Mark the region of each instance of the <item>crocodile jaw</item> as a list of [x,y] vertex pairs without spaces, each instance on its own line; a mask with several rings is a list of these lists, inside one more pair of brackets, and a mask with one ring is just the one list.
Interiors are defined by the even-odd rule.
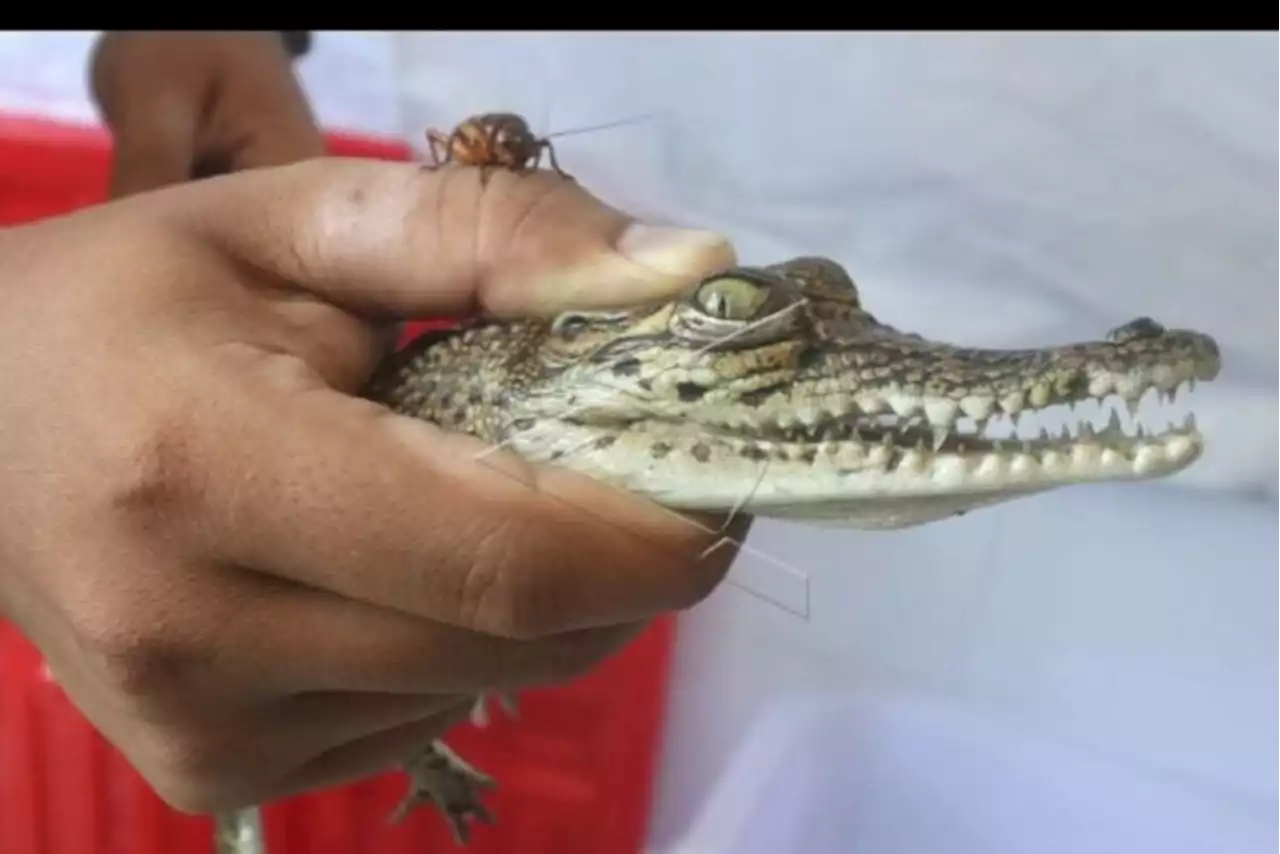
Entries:
[[1203,438],[1192,423],[1160,434],[1127,435],[1117,426],[1066,440],[954,440],[940,449],[853,440],[772,442],[707,431],[694,425],[648,422],[639,428],[603,433],[599,427],[544,421],[509,438],[507,444],[524,458],[571,468],[674,509],[725,512],[736,510],[762,516],[860,528],[895,528],[920,524],[1018,497],[1075,484],[1152,479],[1172,475],[1194,463],[1203,451]]

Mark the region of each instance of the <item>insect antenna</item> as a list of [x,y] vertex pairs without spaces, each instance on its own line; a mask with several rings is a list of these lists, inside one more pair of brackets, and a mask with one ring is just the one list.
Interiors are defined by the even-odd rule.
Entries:
[[566,136],[609,129],[616,127],[635,123],[655,116],[655,113],[649,112],[605,123],[570,129],[547,134],[544,139],[549,140]]

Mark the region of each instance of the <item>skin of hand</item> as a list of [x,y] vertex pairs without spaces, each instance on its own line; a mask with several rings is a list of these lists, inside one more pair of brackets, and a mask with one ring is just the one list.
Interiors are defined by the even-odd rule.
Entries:
[[106,32],[96,43],[91,60],[91,88],[103,119],[112,132],[115,144],[115,162],[110,195],[117,197],[178,183],[197,177],[289,163],[324,154],[324,142],[278,32]]
[[[721,520],[683,517],[568,471],[529,466],[480,442],[386,410],[357,394],[392,340],[388,330],[404,318],[482,312],[511,317],[546,315],[565,308],[606,308],[671,294],[735,260],[731,246],[710,233],[642,225],[554,175],[498,173],[483,185],[477,171],[334,158],[261,169],[158,190],[0,233],[6,284],[0,295],[0,611],[36,644],[71,699],[173,807],[193,813],[231,809],[380,772],[466,715],[473,695],[555,683],[586,672],[634,637],[651,617],[699,603],[722,579],[736,550],[718,543]],[[740,518],[724,532],[741,539],[748,521]]]

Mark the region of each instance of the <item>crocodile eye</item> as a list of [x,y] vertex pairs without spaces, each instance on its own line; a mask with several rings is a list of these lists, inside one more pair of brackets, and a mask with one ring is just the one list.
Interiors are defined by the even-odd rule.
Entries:
[[694,297],[696,306],[709,315],[720,319],[742,321],[751,320],[765,303],[769,296],[769,288],[765,285],[746,278],[726,276],[709,280],[699,288]]

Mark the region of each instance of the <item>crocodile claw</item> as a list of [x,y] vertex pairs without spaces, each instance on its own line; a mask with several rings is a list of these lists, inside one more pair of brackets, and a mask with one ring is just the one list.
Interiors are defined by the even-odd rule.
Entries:
[[482,791],[494,788],[496,784],[493,779],[464,761],[440,740],[433,740],[402,764],[410,779],[410,789],[388,820],[397,824],[416,808],[430,802],[440,811],[448,822],[455,842],[465,846],[470,840],[471,822],[477,820],[487,825],[493,824],[494,817],[479,799]]
[[510,719],[518,717],[518,708],[514,696],[499,693],[492,695],[482,695],[478,697],[469,717],[471,724],[479,728],[484,728],[489,725],[490,719],[488,707],[489,700],[491,696]]

